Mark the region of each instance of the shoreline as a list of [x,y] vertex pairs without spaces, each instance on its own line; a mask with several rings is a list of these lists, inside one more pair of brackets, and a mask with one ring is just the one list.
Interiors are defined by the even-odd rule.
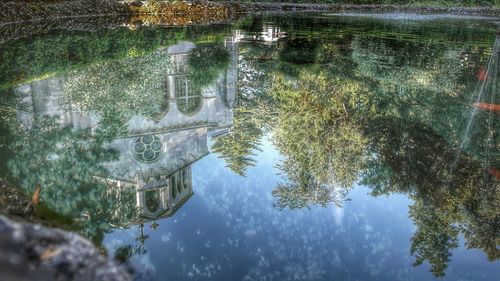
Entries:
[[346,12],[373,13],[385,12],[383,13],[391,12],[423,14],[447,14],[454,15],[489,16],[500,17],[500,8],[490,7],[449,7],[427,6],[384,5],[363,5],[341,4],[313,4],[291,3],[276,3],[264,2],[260,3],[256,2],[250,3],[238,2],[233,4],[247,10],[254,11],[312,11]]
[[39,5],[32,5],[10,2],[0,4],[0,25],[16,23],[34,23],[45,20],[52,20],[99,16],[104,17],[130,16],[128,17],[151,15],[170,18],[179,16],[192,15],[198,15],[203,18],[212,17],[218,18],[225,17],[229,18],[235,14],[249,14],[257,12],[328,12],[351,13],[400,13],[423,14],[440,14],[500,17],[500,8],[492,7],[448,7],[426,6],[382,5],[321,4],[254,2],[212,2],[208,1],[184,2],[158,2],[154,6],[140,2],[134,2],[129,4],[108,0],[100,1],[98,5],[90,6],[83,0],[53,4]]

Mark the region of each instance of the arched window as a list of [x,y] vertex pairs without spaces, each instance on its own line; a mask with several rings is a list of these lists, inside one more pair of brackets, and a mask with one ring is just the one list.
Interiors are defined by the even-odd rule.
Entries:
[[171,179],[171,195],[172,199],[175,199],[178,193],[177,190],[176,186],[177,184],[177,180],[175,176],[174,175]]
[[177,54],[171,55],[171,61],[173,65],[173,71],[172,73],[178,74],[182,74],[190,72],[189,71],[188,58],[188,54],[183,53],[181,54]]
[[145,202],[146,207],[149,212],[154,213],[159,209],[160,205],[160,198],[158,190],[149,190],[145,192]]
[[191,82],[187,77],[181,76],[176,76],[175,79],[175,92],[177,107],[181,112],[185,114],[192,115],[196,113],[200,109],[202,100],[201,93],[199,90],[195,90]]
[[178,176],[178,192],[181,193],[183,189],[183,178],[181,173],[177,173],[176,176],[177,178]]
[[186,189],[188,187],[189,183],[190,176],[187,168],[185,169],[183,169],[182,172],[183,184],[183,188]]

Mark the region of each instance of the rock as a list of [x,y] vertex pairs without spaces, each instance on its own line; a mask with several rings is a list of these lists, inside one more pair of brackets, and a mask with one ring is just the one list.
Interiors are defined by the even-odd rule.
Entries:
[[19,223],[13,222],[0,215],[0,280],[16,281],[21,280],[35,280],[39,281],[52,280],[69,280],[82,281],[93,280],[118,281],[131,280],[130,274],[100,254],[92,244],[77,234],[49,228],[37,224]]

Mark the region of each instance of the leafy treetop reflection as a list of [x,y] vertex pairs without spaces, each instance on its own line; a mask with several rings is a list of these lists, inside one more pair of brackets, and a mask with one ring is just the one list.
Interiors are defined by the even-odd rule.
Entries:
[[[475,46],[476,34],[463,35],[464,29],[448,32],[439,29],[440,25],[422,24],[419,30],[410,30],[419,36],[409,36],[396,25],[391,27],[375,21],[368,31],[356,29],[356,22],[344,27],[335,25],[335,21],[309,25],[322,29],[306,35],[300,21],[287,22],[284,16],[279,24],[286,36],[271,46],[254,42],[244,45],[240,65],[246,69],[245,75],[265,80],[235,115],[234,142],[251,134],[258,135],[269,130],[277,147],[285,158],[280,166],[288,179],[273,191],[279,208],[301,208],[316,204],[325,205],[330,202],[340,204],[345,197],[348,189],[358,182],[370,187],[374,196],[395,193],[406,194],[414,200],[409,213],[418,228],[412,239],[411,251],[416,257],[415,266],[426,260],[432,264],[431,271],[437,276],[443,276],[451,255],[451,250],[458,246],[458,233],[464,233],[468,247],[482,249],[491,261],[499,258],[500,196],[500,185],[486,170],[491,167],[499,167],[498,152],[500,120],[485,112],[471,114],[471,97],[499,102],[494,90],[500,81],[497,71],[488,71],[489,77],[482,77],[478,74],[486,68],[491,55],[500,50],[491,48],[492,42]],[[241,149],[234,151],[220,151],[227,139],[215,141],[216,152],[221,152],[231,168],[242,175],[251,162],[251,155],[257,142],[240,143]],[[467,146],[463,146],[463,133],[469,117],[474,119]],[[258,19],[254,24],[246,23],[251,28],[270,20]],[[400,32],[400,39],[387,39],[388,34]],[[498,68],[498,57],[493,56],[493,70]],[[477,91],[477,84],[485,84],[482,94]],[[248,92],[243,84],[242,93]],[[464,43],[462,38],[472,38]]]

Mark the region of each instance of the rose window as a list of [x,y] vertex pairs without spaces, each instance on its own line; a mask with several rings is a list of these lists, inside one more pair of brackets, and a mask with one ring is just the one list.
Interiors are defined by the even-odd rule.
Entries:
[[135,140],[132,147],[132,151],[136,159],[142,162],[152,162],[158,160],[162,154],[163,141],[160,136],[154,135],[147,135],[139,137]]

